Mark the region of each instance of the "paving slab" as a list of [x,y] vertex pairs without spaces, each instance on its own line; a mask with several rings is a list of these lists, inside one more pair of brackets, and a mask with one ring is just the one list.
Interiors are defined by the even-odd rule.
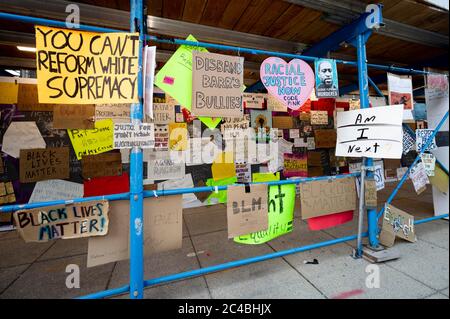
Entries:
[[447,288],[441,291],[440,293],[441,293],[447,296],[448,298],[449,294],[449,289],[447,286]]
[[[54,299],[65,298],[72,298],[100,291],[105,289],[112,270],[112,265],[107,265],[100,267],[86,268],[86,258],[82,256],[76,256],[74,257],[64,258],[40,262],[36,262],[11,285],[0,297],[5,299],[12,298],[28,299],[29,298],[35,299],[48,298]],[[80,272],[80,289],[76,288],[70,289],[66,287],[66,279],[69,274],[65,272],[68,264],[75,264],[79,266]]]
[[37,259],[40,261],[64,257],[69,257],[78,255],[87,254],[88,246],[88,238],[78,238],[76,239],[64,239],[56,240],[54,245],[41,256]]
[[55,244],[55,241],[51,241],[43,243],[25,243],[22,239],[17,237],[3,240],[0,241],[0,252],[1,256],[0,261],[0,268],[32,263],[39,257],[48,249]]
[[15,239],[19,238],[17,231],[13,230],[11,231],[6,231],[0,232],[0,240],[11,239]]
[[449,299],[449,297],[440,293],[436,293],[438,294],[434,294],[425,298],[426,299]]
[[[291,267],[281,259],[277,258],[211,274],[205,276],[213,298],[284,298],[288,299],[293,298],[324,298],[324,296],[312,286],[300,275]],[[203,250],[209,252],[199,256],[202,267],[210,266],[244,258],[272,253],[273,251],[270,247],[265,244],[259,245],[244,245],[235,243],[231,240],[226,240],[227,232],[223,231],[217,233],[201,235],[193,238],[194,244],[197,250]]]
[[[163,276],[174,274],[191,270],[198,269],[199,265],[191,242],[189,238],[184,238],[182,249],[175,250],[156,254],[146,257],[144,261],[144,279],[146,280]],[[116,288],[129,283],[129,261],[127,260],[117,262],[117,263],[114,269],[108,289]]]
[[211,210],[210,207],[204,207],[204,209],[195,213],[187,214],[184,215],[184,219],[187,227],[191,236],[195,236],[201,234],[224,230],[227,229],[227,220],[226,209],[223,208]]
[[27,265],[15,266],[7,268],[4,268],[0,270],[0,298],[2,293],[14,280],[15,280],[20,276],[22,272],[30,266],[28,263]]
[[417,225],[416,225],[415,229],[416,235],[419,240],[425,241],[434,245],[449,250],[449,222],[445,220],[437,220],[435,221],[429,222]]

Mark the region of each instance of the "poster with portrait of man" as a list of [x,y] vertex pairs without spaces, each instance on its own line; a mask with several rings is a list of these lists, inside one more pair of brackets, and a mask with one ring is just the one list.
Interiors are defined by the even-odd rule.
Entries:
[[338,81],[338,77],[336,64],[336,60],[326,59],[320,59],[315,62],[316,94],[317,98],[334,98],[339,96]]

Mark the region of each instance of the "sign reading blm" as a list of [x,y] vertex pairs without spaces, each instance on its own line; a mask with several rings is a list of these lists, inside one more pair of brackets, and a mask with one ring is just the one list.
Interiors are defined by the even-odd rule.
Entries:
[[191,113],[196,116],[241,118],[243,114],[242,97],[243,76],[244,68],[244,58],[232,56],[193,51],[193,65],[192,74],[193,78],[192,87],[193,88]]
[[138,103],[137,84],[139,44],[139,35],[135,33],[100,33],[84,32],[40,26],[36,26],[35,30],[37,51],[36,55],[39,103],[89,104],[100,103]]

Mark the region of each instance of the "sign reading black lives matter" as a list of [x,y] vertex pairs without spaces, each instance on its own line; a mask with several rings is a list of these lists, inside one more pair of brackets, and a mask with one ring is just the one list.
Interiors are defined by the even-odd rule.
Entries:
[[403,105],[394,105],[388,106],[364,109],[342,112],[337,112],[337,133],[336,156],[351,157],[364,157],[385,158],[400,159],[402,155],[402,144],[403,138],[402,133]]
[[192,74],[193,78],[192,87],[193,91],[192,96],[192,104],[191,113],[196,116],[241,118],[243,114],[242,95],[244,64],[244,58],[240,57],[193,51],[193,63]]
[[137,147],[146,148],[154,148],[155,144],[154,124],[152,123],[133,124],[129,123],[118,123],[114,125],[113,145],[114,149],[121,149]]
[[36,55],[39,103],[89,104],[96,103],[133,103],[138,102],[138,88],[137,77],[138,71],[139,35],[135,33],[102,33],[82,32],[70,29],[62,29],[40,26],[36,26],[35,30],[36,40]]

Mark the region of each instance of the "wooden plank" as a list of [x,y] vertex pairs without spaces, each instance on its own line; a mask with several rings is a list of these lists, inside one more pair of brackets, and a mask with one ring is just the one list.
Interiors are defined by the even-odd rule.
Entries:
[[182,18],[183,21],[194,23],[199,23],[206,5],[207,1],[208,0],[186,0]]
[[273,0],[253,0],[247,8],[245,14],[241,16],[237,24],[235,25],[234,30],[242,32],[246,32],[248,33],[253,26],[263,15],[268,14],[267,10]]
[[221,18],[223,13],[225,10],[227,6],[227,1],[213,1],[209,0],[207,3],[200,20],[200,24],[202,24],[216,27]]
[[231,0],[223,13],[220,21],[218,25],[219,28],[233,29],[239,20],[241,16],[245,14],[247,8],[252,0]]
[[262,15],[256,22],[249,31],[251,33],[261,35],[265,35],[266,31],[270,29],[275,21],[285,12],[290,5],[288,2],[273,1],[267,9],[267,14]]
[[305,30],[307,30],[312,27],[314,26],[315,22],[316,21],[322,17],[323,13],[318,11],[307,9],[302,12],[302,16],[301,20],[298,21],[298,25],[296,26],[296,30],[298,31],[295,35],[291,37],[290,41],[298,42],[302,42],[300,40]]
[[148,14],[153,16],[162,17],[163,11],[163,0],[147,0],[147,2]]
[[185,0],[164,0],[163,5],[163,17],[166,18],[171,19],[180,20],[182,16],[185,2]]
[[296,19],[304,8],[300,7],[296,5],[291,5],[271,26],[268,30],[265,35],[276,38],[287,40],[292,36],[291,33],[297,33],[296,24],[297,23]]

